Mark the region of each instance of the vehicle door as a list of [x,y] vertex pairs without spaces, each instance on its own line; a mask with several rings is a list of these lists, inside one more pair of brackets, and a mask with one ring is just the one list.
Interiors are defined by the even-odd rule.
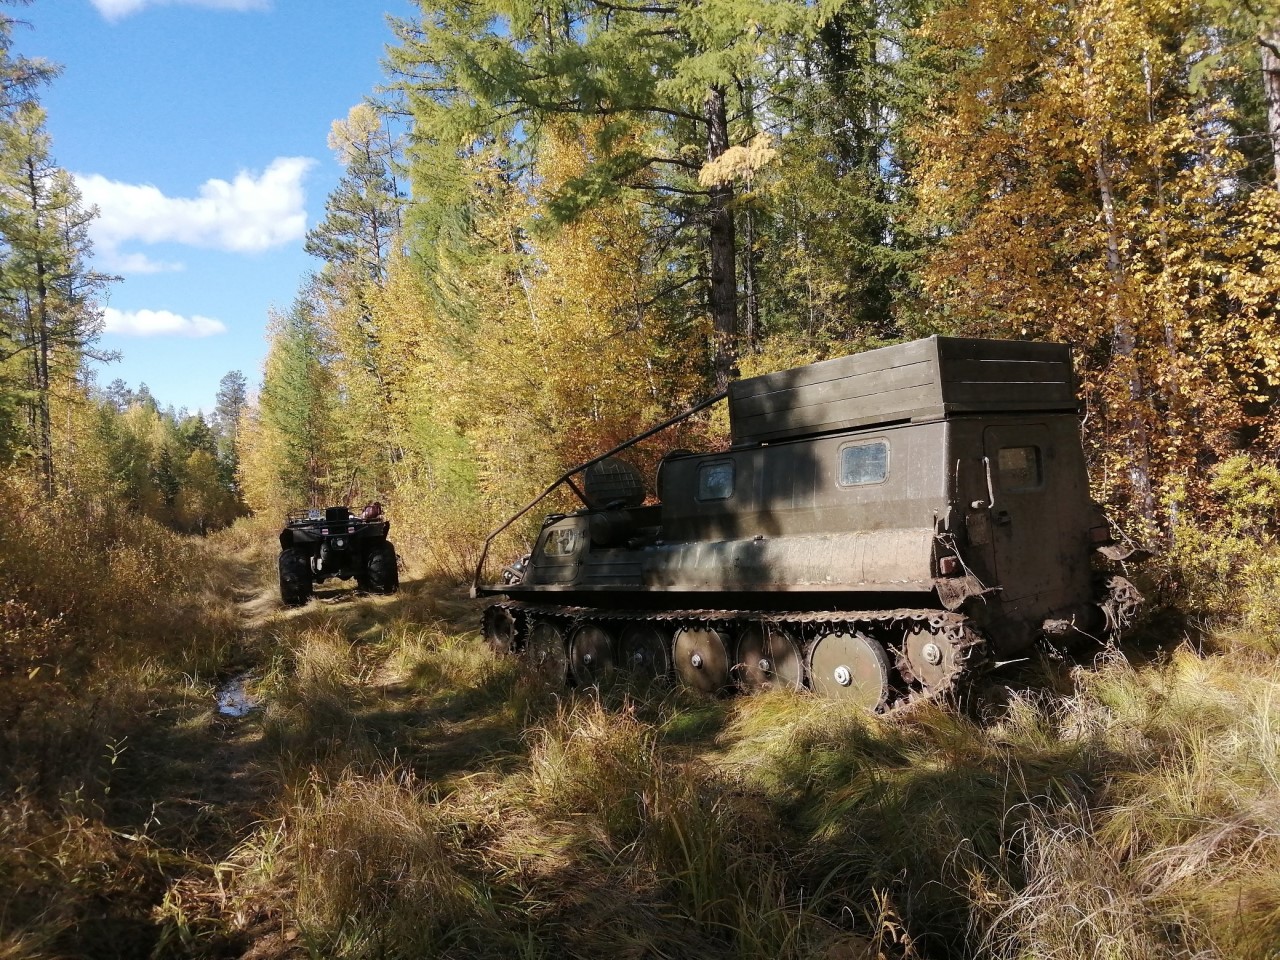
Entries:
[[1055,470],[1055,455],[1049,429],[1043,424],[1003,424],[988,426],[984,432],[984,463],[991,501],[988,505],[995,570],[1006,603],[1059,591],[1062,576],[1060,508],[1065,501],[1061,471]]

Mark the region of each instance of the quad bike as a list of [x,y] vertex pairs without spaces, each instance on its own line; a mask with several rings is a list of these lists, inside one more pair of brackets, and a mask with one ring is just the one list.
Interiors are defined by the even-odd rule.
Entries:
[[322,510],[291,511],[280,537],[279,575],[281,599],[286,606],[302,606],[311,598],[314,585],[332,577],[348,580],[354,577],[361,590],[388,595],[398,589],[397,557],[393,545],[386,539],[391,523],[381,517],[364,519],[352,515],[346,506],[335,506]]

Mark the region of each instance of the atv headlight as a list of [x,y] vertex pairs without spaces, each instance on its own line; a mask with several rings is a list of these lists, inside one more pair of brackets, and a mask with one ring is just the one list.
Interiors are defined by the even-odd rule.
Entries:
[[344,547],[346,541],[342,538],[336,538],[334,542],[336,547],[340,548]]

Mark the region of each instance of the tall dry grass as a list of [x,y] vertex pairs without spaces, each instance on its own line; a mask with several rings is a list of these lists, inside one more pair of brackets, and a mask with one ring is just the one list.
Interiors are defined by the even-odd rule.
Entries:
[[156,939],[149,915],[181,846],[179,817],[170,818],[162,791],[170,759],[159,727],[208,714],[212,704],[207,685],[237,645],[236,620],[217,572],[199,546],[107,499],[66,493],[47,500],[25,477],[0,476],[0,804],[0,956],[31,957],[149,949]]
[[[196,853],[163,804],[156,820],[135,816],[141,797],[162,795],[194,739],[153,746],[157,724],[173,737],[208,724],[194,702],[209,692],[188,678],[189,698],[174,684],[184,666],[223,663],[234,636],[206,598],[216,574],[169,569],[198,548],[145,529],[93,563],[53,551],[51,566],[92,611],[91,590],[126,590],[145,561],[187,614],[176,646],[161,639],[175,615],[140,605],[107,635],[62,632],[50,615],[20,626],[69,654],[32,676],[10,669],[5,684],[65,705],[43,730],[32,717],[11,782],[22,787],[0,810],[0,875],[19,878],[0,913],[0,956],[54,956],[110,929],[87,906],[107,894],[133,906],[107,915],[117,935],[160,956],[222,956],[253,948],[262,957],[828,957],[833,958],[1274,957],[1280,941],[1280,668],[1267,653],[1271,594],[1256,587],[1270,548],[1244,554],[1235,609],[1221,595],[1192,618],[1209,632],[1189,638],[1166,634],[1087,663],[1030,665],[978,713],[933,703],[885,718],[799,695],[710,700],[667,688],[548,689],[478,640],[479,607],[444,583],[407,580],[401,594],[271,612],[248,641],[266,708],[239,728],[257,736],[252,772],[258,785],[252,819],[228,825],[219,859]],[[257,550],[256,586],[270,589],[273,552],[241,528],[225,538],[234,558]],[[47,612],[54,589],[31,576],[21,602]]]
[[1276,731],[1278,667],[1260,663],[1254,647],[1205,652],[1187,643],[1164,655],[1108,653],[1103,659],[1021,684],[981,718],[938,704],[886,719],[805,697],[780,694],[713,702],[672,690],[581,692],[543,689],[492,656],[465,622],[413,596],[374,637],[354,642],[328,622],[303,623],[289,643],[296,660],[278,671],[280,717],[336,699],[345,706],[299,739],[329,745],[287,774],[293,787],[264,831],[284,838],[266,873],[250,854],[237,869],[257,875],[316,956],[448,956],[973,957],[1268,957],[1280,942],[1275,816],[1280,800]]

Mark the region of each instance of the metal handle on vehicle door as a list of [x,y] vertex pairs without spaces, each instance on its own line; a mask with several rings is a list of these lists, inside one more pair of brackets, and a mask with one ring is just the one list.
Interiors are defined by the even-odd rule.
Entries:
[[1000,510],[994,514],[994,522],[998,525],[1007,525],[1011,524],[1011,516],[1007,510]]

